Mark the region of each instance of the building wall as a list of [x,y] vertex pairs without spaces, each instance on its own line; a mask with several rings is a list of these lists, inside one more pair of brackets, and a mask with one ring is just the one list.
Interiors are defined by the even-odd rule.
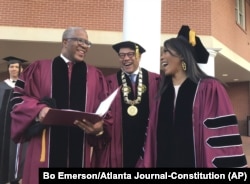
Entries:
[[235,0],[211,0],[211,18],[212,16],[211,23],[211,35],[215,37],[225,45],[245,59],[249,62],[250,62],[250,51],[249,53],[250,47],[250,1],[246,0],[245,7],[246,17],[246,29],[244,30],[239,26],[236,24],[235,17]]
[[239,82],[235,83],[228,83],[228,86],[227,91],[233,105],[234,111],[237,116],[240,126],[240,131],[242,135],[247,135],[247,116],[250,116],[250,82]]
[[[89,30],[104,30],[121,32],[123,28],[123,0],[53,0],[35,0],[31,1],[23,0],[12,0],[10,1],[0,0],[0,25],[5,26],[15,26],[41,28],[64,28],[70,26],[82,26]],[[250,17],[250,1],[246,1],[246,30],[242,30],[235,22],[235,0],[174,0],[162,0],[162,33],[176,34],[180,28],[181,25],[186,24],[196,31],[200,35],[212,35],[230,48],[250,62]]]
[[180,0],[162,0],[162,33],[164,33],[177,34],[182,24],[183,25],[188,25],[193,29],[200,35],[211,35],[211,0],[184,0],[186,1]]
[[0,0],[0,25],[9,26],[31,27],[40,28],[64,28],[70,26],[80,26],[84,27],[89,30],[103,30],[118,31],[122,31],[123,13],[123,0],[14,0],[8,1],[4,0]]

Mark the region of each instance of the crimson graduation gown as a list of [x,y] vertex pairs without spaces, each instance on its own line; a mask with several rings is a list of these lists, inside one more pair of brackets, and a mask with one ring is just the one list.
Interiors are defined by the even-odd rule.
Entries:
[[[132,117],[128,115],[127,110],[129,105],[125,104],[122,93],[122,90],[117,96],[111,106],[111,113],[114,118],[111,133],[112,137],[116,138],[111,140],[110,149],[110,167],[118,168],[125,167],[142,167],[151,166],[152,159],[145,157],[143,152],[144,148],[144,144],[145,140],[149,140],[153,138],[146,135],[149,133],[147,132],[153,130],[149,127],[155,128],[155,121],[148,122],[149,113],[151,115],[151,107],[154,107],[155,100],[157,91],[159,86],[160,78],[158,74],[147,71],[142,67],[143,83],[146,87],[146,91],[142,95],[141,103],[136,105],[138,109],[138,114]],[[109,89],[109,93],[112,93],[116,88],[122,84],[121,77],[121,70],[116,73],[106,77]],[[132,86],[130,80],[127,75],[125,75],[128,87],[129,85],[132,90]],[[129,99],[134,99],[137,97],[132,95],[133,91],[129,94]],[[138,85],[138,76],[136,82]]]
[[22,178],[22,174],[25,155],[28,142],[15,144],[11,139],[10,137],[11,129],[11,119],[10,115],[11,109],[11,104],[10,100],[12,96],[13,88],[13,87],[8,84],[4,81],[0,83],[0,117],[0,184],[4,183],[13,182],[20,180]]
[[[95,157],[95,149],[99,150],[109,140],[109,136],[106,130],[103,135],[98,137],[90,135],[85,135],[83,131],[79,128],[74,126],[41,126],[42,123],[38,123],[34,121],[43,107],[47,106],[51,106],[52,103],[44,102],[47,99],[53,100],[53,106],[57,108],[79,110],[87,112],[95,112],[100,102],[107,97],[107,89],[106,82],[102,73],[96,68],[83,62],[74,64],[71,79],[71,86],[69,90],[67,65],[62,58],[58,56],[53,60],[40,60],[33,63],[24,70],[17,82],[14,92],[12,102],[14,104],[12,114],[11,112],[12,122],[11,133],[12,139],[16,142],[21,142],[30,139],[29,146],[27,150],[26,159],[23,175],[23,183],[28,184],[38,184],[38,168],[57,167],[91,167],[91,146],[94,147],[92,156]],[[108,115],[105,118],[105,129],[110,123]],[[101,163],[95,163],[97,167]]]
[[[210,78],[211,79],[203,79],[197,84],[195,84],[188,79],[180,86],[177,96],[175,107],[173,102],[174,96],[174,89],[170,86],[164,93],[158,103],[155,113],[151,118],[154,119],[158,115],[157,126],[157,131],[150,131],[153,135],[157,135],[157,140],[154,140],[155,144],[148,145],[145,151],[153,160],[154,166],[161,167],[185,167],[208,168],[219,168],[247,167],[247,163],[245,155],[243,151],[241,138],[239,132],[236,115],[234,113],[230,100],[226,91],[222,84],[218,81]],[[148,148],[152,148],[151,152]]]

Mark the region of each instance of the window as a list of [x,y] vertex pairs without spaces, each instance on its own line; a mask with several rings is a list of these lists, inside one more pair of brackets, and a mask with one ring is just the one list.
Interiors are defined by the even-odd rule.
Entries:
[[235,0],[235,11],[236,23],[240,26],[245,30],[245,0]]

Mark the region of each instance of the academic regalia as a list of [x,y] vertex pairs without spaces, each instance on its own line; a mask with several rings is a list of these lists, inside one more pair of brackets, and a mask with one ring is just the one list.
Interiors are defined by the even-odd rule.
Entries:
[[[177,96],[176,103],[174,106],[174,89],[172,84],[166,89],[158,103],[158,124],[157,131],[150,133],[157,135],[157,146],[154,145],[151,155],[151,157],[156,163],[156,167],[184,167],[207,168],[227,167],[231,168],[236,167],[246,167],[247,165],[246,158],[242,148],[242,143],[238,127],[236,115],[233,113],[233,109],[226,91],[221,83],[214,79],[203,79],[198,84],[194,84],[191,80],[186,79],[180,87]],[[154,155],[157,149],[158,154]]]
[[[165,78],[171,77],[167,87],[163,92],[157,103],[157,108],[155,108],[156,115],[150,118],[157,116],[157,130],[150,133],[157,136],[155,143],[152,148],[153,152],[149,154],[154,162],[156,167],[187,168],[238,168],[247,167],[246,157],[243,151],[241,137],[239,133],[237,118],[233,111],[232,105],[228,95],[222,83],[214,78],[209,77],[201,79],[198,83],[194,83],[191,79],[187,78],[179,87],[172,84],[171,75]],[[209,57],[209,53],[193,30],[190,29],[188,25],[183,25],[178,34],[178,39],[183,39],[191,44],[192,48],[190,49],[197,63],[207,63]],[[179,49],[176,43],[174,51]],[[188,66],[183,68],[183,70],[188,69]],[[164,44],[165,47],[167,40]]]
[[[22,178],[23,167],[26,150],[27,145],[28,143],[26,142],[22,144],[19,143],[17,144],[12,141],[10,137],[11,127],[11,116],[10,118],[11,105],[10,100],[12,96],[13,89],[15,85],[15,81],[12,81],[10,78],[0,82],[0,138],[0,184],[9,182],[13,182],[18,181]],[[10,60],[12,61],[8,61],[8,64],[18,63],[18,61],[14,61]]]
[[[10,151],[10,109],[10,103],[9,102],[12,91],[12,89],[10,86],[9,89],[4,89],[4,92],[2,97],[0,113],[0,184],[6,183],[11,180],[9,180],[9,163],[10,159],[9,155]],[[13,161],[14,159],[16,157],[13,157]]]
[[107,124],[107,117],[105,120],[104,134],[97,137],[94,135],[87,135],[79,127],[73,126],[38,126],[42,124],[34,121],[42,108],[48,105],[47,101],[44,104],[44,99],[53,99],[56,108],[63,109],[70,109],[88,112],[95,112],[101,101],[107,97],[107,86],[103,74],[96,68],[83,62],[74,64],[71,77],[70,98],[69,95],[68,70],[67,65],[63,59],[58,56],[53,61],[49,60],[39,60],[29,65],[24,71],[17,82],[12,101],[14,105],[13,110],[11,114],[12,118],[12,137],[14,141],[21,142],[27,138],[27,132],[29,132],[28,138],[31,137],[27,153],[23,176],[23,183],[28,184],[38,184],[38,168],[57,167],[63,168],[66,167],[91,167],[90,145],[94,147],[93,152],[93,157],[95,157],[95,151],[103,148],[107,143],[109,136],[105,130]]
[[3,81],[1,82],[0,83],[0,105],[2,105],[4,93],[5,93],[5,90],[10,89],[12,88],[7,84],[5,84],[7,83]]
[[[149,113],[151,113],[151,108],[155,102],[156,93],[160,79],[159,75],[151,72],[149,72],[142,68],[142,79],[143,83],[146,87],[144,92],[142,94],[141,102],[136,105],[138,112],[135,116],[130,116],[127,111],[129,105],[124,102],[124,98],[122,92],[123,89],[121,87],[121,91],[117,96],[111,106],[111,110],[114,120],[111,132],[112,132],[112,138],[110,148],[110,167],[116,168],[127,167],[144,167],[144,163],[148,163],[148,160],[144,158],[144,144],[146,139],[151,139],[147,136],[149,123],[148,120]],[[106,77],[110,93],[114,91],[117,87],[122,85],[121,74],[121,70],[116,73]],[[133,93],[133,88],[129,77],[125,74],[127,84],[131,90],[128,97],[132,100],[136,98]],[[138,76],[137,78],[136,85],[134,89],[136,89],[138,84]]]
[[13,89],[12,88],[10,89],[6,89],[3,98],[2,107],[3,107],[0,112],[0,117],[1,122],[0,127],[0,136],[1,134],[0,145],[1,150],[0,157],[0,169],[1,177],[0,175],[1,180],[0,181],[4,181],[4,183],[9,182],[19,181],[22,177],[24,161],[28,142],[23,143],[19,143],[17,144],[12,141],[10,137],[11,129],[11,119],[10,115],[11,109],[11,105],[10,100],[12,96]]
[[11,81],[9,80],[11,79],[7,79],[5,80],[0,82],[0,110],[1,108],[3,103],[3,99],[5,91],[10,89],[14,88],[15,85],[16,84]]

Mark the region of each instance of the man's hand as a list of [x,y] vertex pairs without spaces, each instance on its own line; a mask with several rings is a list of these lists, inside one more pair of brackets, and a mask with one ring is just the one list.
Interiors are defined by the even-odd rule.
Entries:
[[44,107],[40,112],[38,118],[38,119],[41,123],[48,112],[50,108],[48,107]]
[[76,125],[80,128],[85,131],[85,133],[98,136],[103,134],[103,125],[104,121],[102,120],[95,123],[92,123],[88,121],[85,119],[84,119],[81,121],[77,120],[73,123]]

